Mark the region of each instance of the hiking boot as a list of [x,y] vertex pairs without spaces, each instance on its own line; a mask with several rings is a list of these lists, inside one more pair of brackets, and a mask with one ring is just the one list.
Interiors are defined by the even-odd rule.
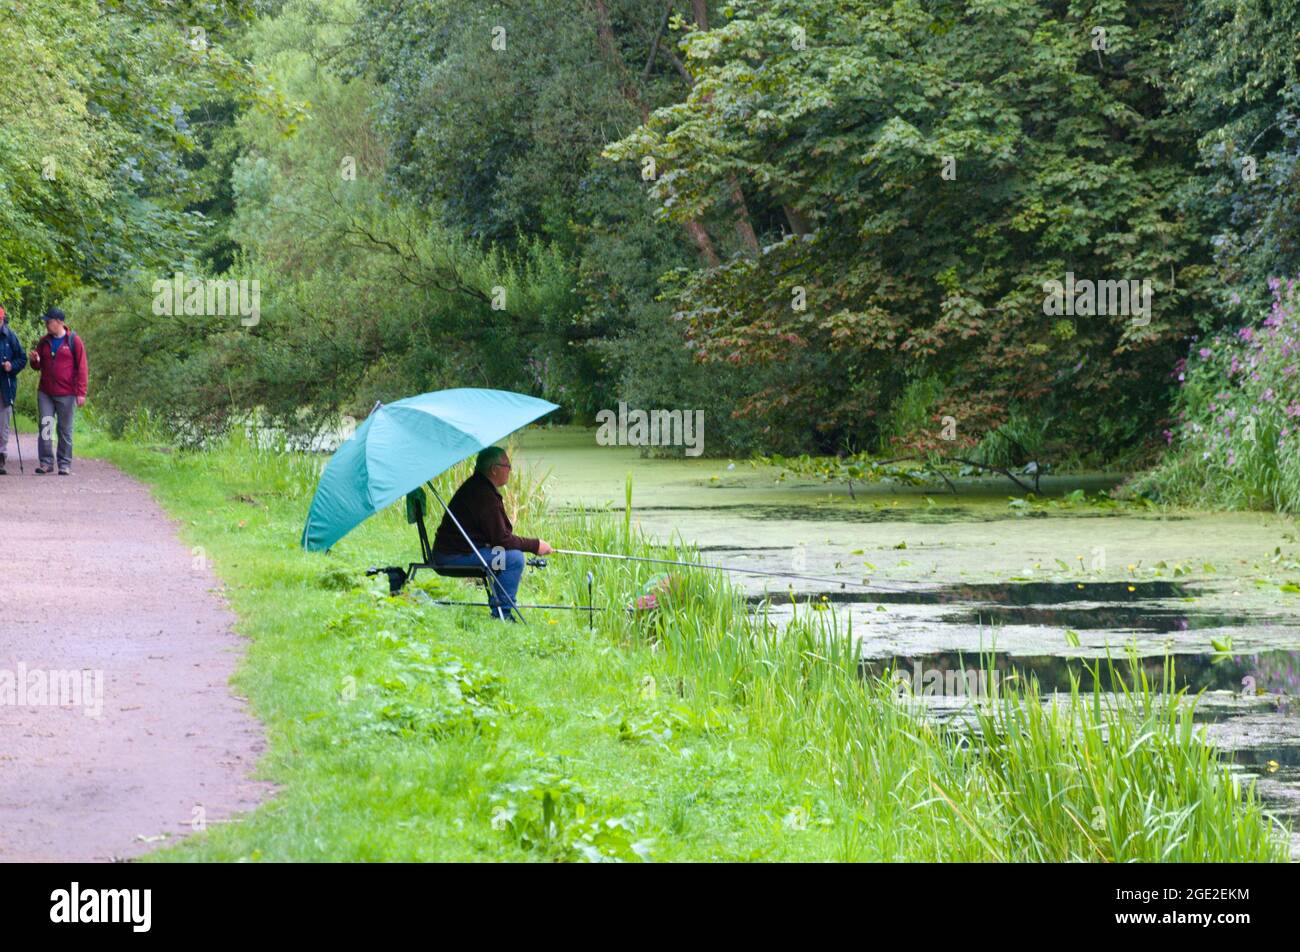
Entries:
[[55,471],[51,468],[43,465],[39,465],[33,472],[37,475],[43,475],[51,473]]
[[0,452],[0,475],[7,475],[6,464],[6,454]]
[[58,475],[63,476],[67,476],[71,475],[70,470],[64,469],[58,471]]

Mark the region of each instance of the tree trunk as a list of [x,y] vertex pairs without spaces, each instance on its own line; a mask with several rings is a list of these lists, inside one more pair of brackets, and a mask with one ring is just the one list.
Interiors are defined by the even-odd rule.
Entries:
[[695,23],[700,30],[708,30],[707,0],[692,0],[692,7]]
[[718,267],[720,261],[711,238],[702,224],[693,218],[684,223],[685,230],[694,242],[708,267]]
[[[751,220],[743,191],[734,174],[729,174],[728,179],[730,197],[735,208],[735,230],[742,243],[754,254],[758,254],[759,244]],[[705,31],[709,30],[707,7],[707,0],[692,0],[693,17],[697,29]]]
[[811,229],[807,219],[799,210],[788,204],[784,204],[782,207],[787,220],[793,233],[797,236],[801,237],[810,233]]
[[[628,74],[625,63],[618,49],[605,0],[591,0],[595,16],[598,41],[602,54],[624,80],[621,90],[624,97],[636,109],[644,125],[649,119],[650,111],[636,84]],[[713,242],[704,226],[698,220],[690,219],[682,225],[708,267],[716,267],[721,263]]]
[[757,254],[759,250],[758,240],[751,221],[745,197],[738,181],[734,175],[728,176],[731,188],[731,197],[736,209],[735,228],[743,244],[747,246],[751,252]]

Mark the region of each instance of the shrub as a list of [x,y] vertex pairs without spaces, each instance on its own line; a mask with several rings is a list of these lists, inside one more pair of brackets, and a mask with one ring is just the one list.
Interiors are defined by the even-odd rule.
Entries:
[[1270,312],[1258,327],[1248,326],[1193,344],[1187,357],[1179,361],[1172,372],[1180,384],[1177,422],[1164,434],[1171,447],[1164,461],[1133,488],[1166,502],[1295,512],[1300,506],[1300,317],[1296,280],[1272,279],[1268,282],[1274,296]]

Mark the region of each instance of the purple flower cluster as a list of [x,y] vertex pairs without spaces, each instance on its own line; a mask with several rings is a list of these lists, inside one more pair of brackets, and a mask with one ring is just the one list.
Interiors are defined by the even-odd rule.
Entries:
[[1258,327],[1244,326],[1231,333],[1222,333],[1189,348],[1189,357],[1179,360],[1170,375],[1179,381],[1181,410],[1176,428],[1162,432],[1167,443],[1191,451],[1208,466],[1215,467],[1222,476],[1232,477],[1232,470],[1248,460],[1272,469],[1300,467],[1300,375],[1300,296],[1297,279],[1269,279],[1274,299],[1269,313]]

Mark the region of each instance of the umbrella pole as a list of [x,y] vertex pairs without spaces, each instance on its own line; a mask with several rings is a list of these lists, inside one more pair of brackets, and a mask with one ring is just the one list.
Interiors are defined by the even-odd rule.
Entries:
[[461,524],[443,500],[431,481],[429,487],[447,515],[454,523],[471,550],[475,555],[514,613],[519,615],[520,621],[524,620],[513,598],[507,593],[502,584],[474,544]]

